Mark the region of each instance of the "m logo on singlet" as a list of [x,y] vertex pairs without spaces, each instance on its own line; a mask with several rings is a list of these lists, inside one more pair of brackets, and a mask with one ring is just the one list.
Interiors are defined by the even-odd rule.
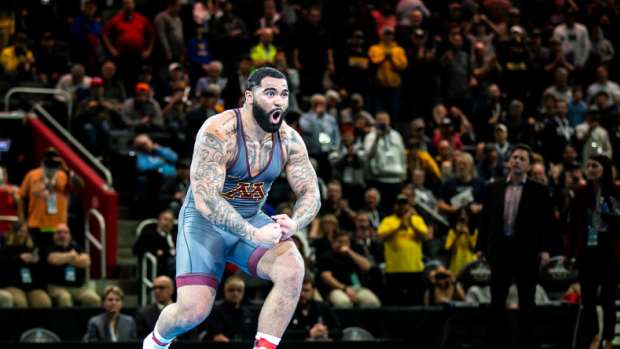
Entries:
[[243,182],[238,182],[232,189],[227,192],[222,193],[222,196],[227,199],[236,199],[249,200],[260,201],[265,197],[264,182],[253,183]]

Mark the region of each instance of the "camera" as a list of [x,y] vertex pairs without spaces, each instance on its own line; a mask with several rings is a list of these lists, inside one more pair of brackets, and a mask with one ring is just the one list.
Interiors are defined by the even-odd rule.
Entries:
[[43,163],[46,168],[55,169],[60,168],[61,164],[61,162],[57,159],[53,159],[53,158],[51,159],[45,159],[43,162]]

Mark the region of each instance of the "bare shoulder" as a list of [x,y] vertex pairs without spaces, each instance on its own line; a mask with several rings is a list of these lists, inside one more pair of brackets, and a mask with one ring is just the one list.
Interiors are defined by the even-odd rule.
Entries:
[[211,152],[217,149],[218,156],[217,162],[224,164],[229,162],[236,156],[237,150],[237,139],[236,135],[237,127],[237,122],[235,114],[231,109],[211,117],[204,122],[196,138],[196,143],[194,149],[194,158],[200,158],[204,157],[204,152]]
[[237,127],[237,123],[235,114],[233,110],[227,110],[223,112],[215,115],[206,120],[201,128],[199,134],[202,135],[208,133],[214,135],[223,140],[228,140],[236,131]]
[[298,152],[305,152],[305,144],[300,134],[294,129],[290,126],[284,122],[281,127],[279,131],[281,139],[286,151],[288,157],[289,156]]

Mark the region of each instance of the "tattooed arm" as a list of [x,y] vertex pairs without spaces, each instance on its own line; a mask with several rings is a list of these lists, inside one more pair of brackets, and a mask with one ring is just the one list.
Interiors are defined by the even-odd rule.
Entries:
[[310,224],[318,212],[321,204],[317,176],[310,162],[306,148],[301,136],[293,129],[287,125],[283,125],[286,129],[285,143],[287,151],[286,175],[289,183],[297,198],[293,211],[292,218],[297,224],[297,229],[303,228]]
[[254,239],[257,229],[247,222],[221,195],[226,175],[226,163],[232,157],[230,144],[231,140],[230,129],[234,127],[227,127],[227,120],[209,120],[202,127],[197,136],[190,172],[191,187],[195,198],[196,207],[205,218],[217,225],[248,239]]

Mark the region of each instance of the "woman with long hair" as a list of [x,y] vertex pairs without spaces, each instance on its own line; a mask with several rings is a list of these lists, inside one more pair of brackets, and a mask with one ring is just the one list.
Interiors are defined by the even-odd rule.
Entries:
[[614,337],[615,317],[615,296],[617,281],[617,269],[620,264],[620,240],[618,235],[620,227],[620,188],[614,184],[612,165],[612,161],[604,155],[594,155],[589,157],[586,166],[587,184],[576,191],[569,215],[568,256],[576,258],[582,294],[581,302],[583,309],[582,319],[579,330],[581,343],[578,347],[599,348],[601,339],[599,333],[598,320],[596,311],[597,289],[601,286],[600,300],[603,310],[603,327],[602,338],[605,342],[604,349],[611,349]]
[[0,253],[0,272],[6,285],[6,290],[11,293],[15,307],[24,308],[28,307],[37,308],[47,308],[51,307],[51,301],[48,295],[44,290],[46,285],[40,268],[38,250],[29,234],[28,229],[25,223],[16,223],[14,227],[7,235]]

